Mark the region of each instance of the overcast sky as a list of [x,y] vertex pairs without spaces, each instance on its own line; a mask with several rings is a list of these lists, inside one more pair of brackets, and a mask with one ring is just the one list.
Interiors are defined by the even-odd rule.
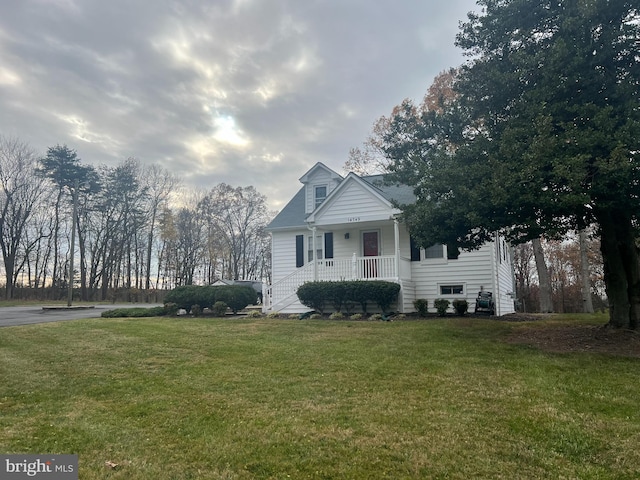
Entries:
[[113,166],[130,156],[179,174],[185,185],[207,190],[222,181],[233,186],[253,186],[267,197],[270,207],[279,210],[300,186],[298,178],[319,160],[340,173],[350,148],[361,145],[375,120],[407,97],[420,101],[436,74],[465,60],[453,43],[460,23],[469,11],[478,10],[473,0],[3,0],[0,4],[0,135],[17,136],[43,154],[50,145],[65,144],[76,151],[84,163]]

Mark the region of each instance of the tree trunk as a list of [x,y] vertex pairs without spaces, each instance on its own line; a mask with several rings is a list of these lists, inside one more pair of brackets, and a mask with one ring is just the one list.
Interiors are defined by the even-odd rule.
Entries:
[[631,219],[627,214],[620,212],[615,212],[602,215],[599,219],[601,239],[601,250],[603,258],[606,290],[609,303],[609,310],[610,316],[609,325],[616,328],[622,328],[637,329],[640,325],[640,257]]
[[586,313],[593,313],[594,311],[591,292],[590,269],[587,253],[587,236],[586,231],[583,229],[579,231],[579,241],[580,253],[581,283],[583,306],[583,311]]
[[78,234],[78,242],[80,257],[81,296],[81,301],[88,301],[87,280],[86,252],[86,243],[85,239],[86,237],[83,233],[80,227],[80,220],[78,215],[76,219],[76,226]]
[[532,240],[532,241],[535,260],[538,274],[540,291],[539,293],[540,297],[540,313],[553,313],[553,308],[551,290],[551,285],[548,271],[544,257],[544,252],[542,247],[541,240],[539,238]]

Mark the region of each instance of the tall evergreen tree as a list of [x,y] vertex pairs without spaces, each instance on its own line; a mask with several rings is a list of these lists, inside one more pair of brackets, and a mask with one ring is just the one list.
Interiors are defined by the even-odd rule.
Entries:
[[383,147],[399,180],[415,186],[418,202],[405,208],[408,227],[423,244],[448,243],[465,248],[479,247],[498,229],[515,243],[545,235],[548,239],[594,223],[599,229],[612,327],[640,328],[640,259],[637,241],[640,212],[640,55],[640,11],[635,0],[479,0],[482,14],[470,14],[456,41],[472,58],[460,71],[454,86],[457,99],[441,111],[418,111],[409,102],[394,117]]

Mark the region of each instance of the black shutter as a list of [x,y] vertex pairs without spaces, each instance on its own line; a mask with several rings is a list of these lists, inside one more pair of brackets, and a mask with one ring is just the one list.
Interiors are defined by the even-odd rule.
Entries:
[[326,232],[324,235],[324,257],[328,259],[332,259],[333,257],[333,232]]
[[420,261],[420,248],[416,243],[412,236],[411,238],[410,236],[410,260],[413,261]]
[[459,256],[460,252],[459,248],[457,246],[448,244],[446,245],[447,249],[447,259],[452,260],[457,260]]
[[302,267],[304,264],[304,235],[296,235],[296,267]]

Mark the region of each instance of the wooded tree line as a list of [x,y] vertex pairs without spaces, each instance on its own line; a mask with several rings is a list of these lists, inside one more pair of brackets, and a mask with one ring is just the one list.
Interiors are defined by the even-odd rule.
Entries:
[[75,259],[71,276],[77,297],[83,300],[106,300],[123,291],[122,299],[188,284],[209,284],[221,278],[235,280],[256,279],[265,280],[270,277],[270,242],[265,228],[271,217],[264,197],[252,187],[233,187],[222,183],[207,191],[191,193],[188,200],[182,192],[180,179],[159,166],[144,166],[130,157],[114,167],[101,166],[97,167],[83,163],[74,150],[58,145],[48,149],[46,156],[41,157],[26,143],[19,139],[0,136],[0,245],[3,261],[5,298],[64,299],[70,282],[69,268],[71,258]]
[[[544,267],[548,276],[547,292],[542,291],[546,286],[540,281],[539,268],[534,257],[534,246],[532,242],[523,243],[514,247],[513,253],[516,288],[516,306],[519,311],[528,312],[545,312],[568,313],[591,312],[607,308],[603,266],[598,237],[589,236],[585,243],[587,259],[582,258],[579,234],[573,234],[562,240],[540,240],[540,247],[542,248]],[[548,295],[548,303],[543,300],[544,294]]]

